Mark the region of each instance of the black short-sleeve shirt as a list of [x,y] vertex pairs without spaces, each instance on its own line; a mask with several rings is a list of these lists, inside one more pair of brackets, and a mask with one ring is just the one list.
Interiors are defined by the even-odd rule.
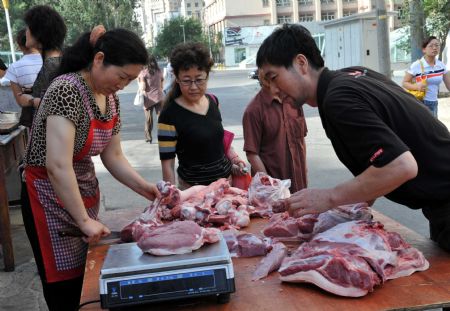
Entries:
[[342,162],[355,176],[360,174],[370,166],[382,167],[408,150],[412,153],[418,163],[418,176],[385,196],[393,201],[413,208],[440,205],[450,201],[450,135],[446,126],[432,116],[426,107],[396,84],[379,73],[363,67],[352,67],[330,72],[326,67],[320,75],[317,92],[319,112],[325,132],[332,143],[337,155]]

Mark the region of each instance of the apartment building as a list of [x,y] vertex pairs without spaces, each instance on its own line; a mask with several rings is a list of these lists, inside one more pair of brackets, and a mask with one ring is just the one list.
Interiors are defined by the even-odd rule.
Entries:
[[[204,23],[214,32],[223,31],[227,27],[273,25],[286,23],[313,22],[327,21],[359,13],[370,11],[375,8],[375,0],[248,0],[244,1],[240,0],[206,0],[204,11]],[[403,4],[403,0],[386,0],[386,9],[389,11],[402,11]],[[389,27],[392,30],[398,27],[398,17],[391,17],[389,21]]]
[[181,2],[196,2],[192,0],[141,0],[142,19],[141,20],[144,31],[144,40],[146,44],[152,46],[157,35],[164,24],[164,22],[173,18],[179,17],[181,14]]
[[196,18],[200,20],[202,19],[203,5],[204,4],[203,0],[183,0],[181,1],[180,10],[180,15],[186,18]]

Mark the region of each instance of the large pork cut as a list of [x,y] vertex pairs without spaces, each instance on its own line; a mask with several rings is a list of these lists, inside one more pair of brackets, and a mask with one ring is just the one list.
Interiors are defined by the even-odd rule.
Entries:
[[193,221],[177,221],[165,225],[148,228],[145,232],[142,233],[136,245],[144,252],[159,256],[189,253],[200,248],[205,243],[214,243],[219,241],[220,237],[220,230],[215,228],[203,228]]
[[271,217],[269,224],[263,229],[263,234],[267,237],[272,237],[277,238],[282,241],[290,241],[294,240],[303,241],[309,241],[312,237],[321,232],[323,232],[337,225],[338,224],[354,220],[372,220],[372,214],[369,206],[365,202],[355,204],[338,206],[320,214],[309,214],[298,218],[290,217],[287,212],[283,213],[275,214]]
[[329,230],[318,234],[309,242],[302,244],[292,256],[285,258],[279,270],[282,281],[291,282],[305,282],[312,283],[327,291],[341,296],[354,297],[364,296],[376,286],[387,280],[409,275],[416,271],[422,271],[428,269],[429,265],[423,254],[403,240],[397,233],[385,231],[381,223],[368,221],[352,221],[337,225]]

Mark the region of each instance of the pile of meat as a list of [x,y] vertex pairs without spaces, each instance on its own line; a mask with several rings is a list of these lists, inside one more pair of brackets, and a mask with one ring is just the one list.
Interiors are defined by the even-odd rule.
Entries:
[[[272,178],[266,174],[258,173],[253,179],[248,191],[231,187],[227,179],[220,179],[207,186],[194,186],[182,192],[169,182],[159,181],[157,185],[162,197],[154,201],[140,216],[121,231],[121,239],[125,242],[136,241],[143,251],[153,254],[160,255],[168,253],[181,253],[188,249],[195,250],[199,243],[194,246],[175,251],[161,251],[154,243],[155,236],[162,240],[173,241],[173,234],[186,230],[189,235],[190,231],[181,221],[196,225],[192,232],[199,232],[200,228],[218,227],[223,230],[230,229],[238,229],[249,226],[251,216],[268,216],[272,214],[271,203],[290,196],[289,183]],[[189,241],[200,241],[205,234],[200,234]],[[162,221],[170,221],[173,223],[164,225]],[[170,247],[174,250],[175,246],[165,246],[165,250]],[[209,233],[215,230],[210,231],[202,231]],[[189,244],[186,240],[184,243]]]
[[[157,185],[162,197],[154,201],[138,218],[123,229],[121,233],[123,242],[136,241],[138,246],[145,252],[155,255],[183,254],[198,249],[205,243],[217,243],[222,233],[232,256],[241,257],[264,256],[254,272],[252,279],[256,280],[266,277],[270,272],[278,270],[281,280],[287,282],[308,282],[337,295],[352,297],[363,296],[387,280],[409,275],[417,271],[426,270],[429,265],[423,254],[408,244],[396,233],[385,231],[381,223],[372,221],[372,212],[366,203],[339,206],[321,214],[306,215],[298,218],[291,217],[285,212],[284,199],[289,197],[289,182],[279,180],[258,172],[253,179],[248,192],[240,189],[231,187],[226,179],[220,179],[208,186],[197,186],[181,191],[169,183],[161,181]],[[271,217],[261,235],[243,232],[239,229],[249,226],[251,216]],[[296,247],[292,249],[292,241]]]
[[291,282],[305,282],[312,283],[327,291],[341,296],[352,297],[358,297],[363,296],[372,291],[376,285],[381,284],[387,280],[409,275],[417,271],[422,271],[428,269],[429,265],[423,254],[404,241],[397,233],[385,231],[381,223],[369,221],[350,221],[338,225],[313,237],[311,241],[302,244],[291,256],[284,259],[279,270],[282,281]]

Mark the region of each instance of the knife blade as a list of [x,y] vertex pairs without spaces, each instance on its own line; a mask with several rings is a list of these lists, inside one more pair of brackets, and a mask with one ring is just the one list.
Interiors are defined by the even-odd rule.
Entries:
[[[58,230],[58,235],[61,237],[86,237],[86,235],[78,228],[64,228]],[[113,239],[120,238],[120,232],[118,231],[111,231],[111,234],[107,236],[100,238],[103,239]]]

